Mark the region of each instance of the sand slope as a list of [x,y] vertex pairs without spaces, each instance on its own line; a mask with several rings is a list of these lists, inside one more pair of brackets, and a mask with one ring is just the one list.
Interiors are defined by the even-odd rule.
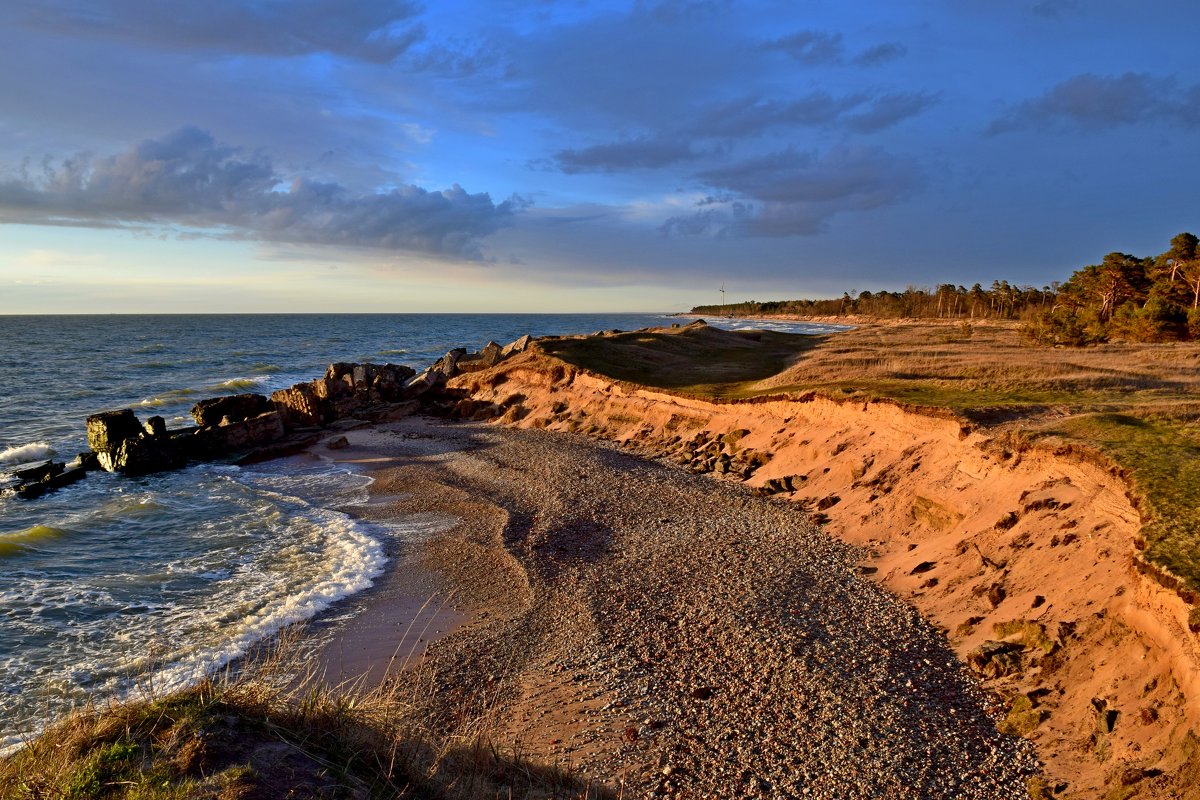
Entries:
[[742,481],[826,514],[826,531],[864,548],[864,569],[946,631],[960,657],[967,658],[986,640],[1003,640],[1022,644],[1017,672],[989,679],[988,686],[1015,705],[1008,725],[1035,740],[1052,784],[1065,785],[1070,796],[1101,796],[1109,786],[1142,797],[1186,797],[1197,777],[1197,741],[1190,731],[1200,720],[1200,649],[1187,627],[1188,605],[1135,569],[1139,516],[1122,481],[1096,461],[1039,450],[1011,452],[950,418],[914,413],[889,403],[842,403],[817,397],[737,403],[714,403],[626,385],[533,352],[486,372],[462,376],[450,384],[473,398],[460,409],[516,426],[577,431],[627,444],[645,454],[668,457],[720,480]]

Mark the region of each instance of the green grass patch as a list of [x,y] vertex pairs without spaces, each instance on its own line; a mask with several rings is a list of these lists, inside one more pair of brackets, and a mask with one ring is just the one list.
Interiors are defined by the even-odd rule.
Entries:
[[777,374],[795,362],[804,353],[816,347],[827,337],[771,332],[730,332],[699,326],[690,328],[632,332],[608,336],[543,340],[540,344],[544,351],[576,366],[619,380],[696,396],[722,398],[753,395],[749,385]]
[[1192,590],[1200,590],[1200,442],[1200,431],[1195,422],[1168,418],[1149,418],[1129,413],[1105,413],[1069,418],[1043,432],[1098,448],[1129,470],[1135,487],[1144,502],[1146,557],[1184,579]]

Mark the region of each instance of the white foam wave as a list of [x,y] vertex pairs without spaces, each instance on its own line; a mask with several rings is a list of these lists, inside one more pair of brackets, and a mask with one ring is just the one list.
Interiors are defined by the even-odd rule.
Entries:
[[56,454],[54,448],[45,442],[33,442],[0,450],[0,466],[12,466],[46,459]]
[[268,374],[251,377],[237,377],[226,380],[214,385],[212,388],[218,390],[228,391],[232,390],[237,391],[256,388],[266,385],[273,376]]
[[289,595],[269,600],[262,607],[240,619],[223,632],[223,642],[175,655],[170,666],[159,671],[153,683],[168,690],[185,687],[246,654],[254,645],[292,624],[310,619],[337,601],[370,587],[383,570],[388,560],[379,541],[369,535],[346,514],[313,508],[313,514],[329,534],[324,555],[325,573],[315,581],[298,587]]

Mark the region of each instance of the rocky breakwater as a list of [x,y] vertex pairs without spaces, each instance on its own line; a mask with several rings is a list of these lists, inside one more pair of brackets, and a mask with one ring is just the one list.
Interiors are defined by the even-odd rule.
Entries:
[[133,476],[180,468],[192,461],[230,459],[243,462],[284,455],[312,444],[329,431],[402,418],[423,408],[438,410],[448,405],[443,390],[448,379],[464,373],[493,367],[509,356],[524,351],[532,340],[526,335],[504,348],[492,341],[475,353],[457,347],[421,372],[403,365],[337,362],[329,365],[323,377],[273,392],[270,397],[257,394],[230,395],[200,400],[190,411],[196,425],[170,430],[160,415],[142,421],[129,408],[93,414],[85,419],[89,450],[70,465],[47,460],[18,466],[1,476],[0,491],[11,491],[28,500],[71,483],[97,468]]

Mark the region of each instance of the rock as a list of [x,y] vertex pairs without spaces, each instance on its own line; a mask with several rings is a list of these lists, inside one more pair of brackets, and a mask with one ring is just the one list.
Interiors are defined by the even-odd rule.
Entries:
[[500,354],[500,358],[503,359],[515,354],[521,353],[525,351],[533,340],[529,334],[526,334],[502,348]]
[[446,379],[454,377],[458,374],[457,366],[459,359],[463,357],[466,353],[465,348],[454,348],[446,353],[443,357],[433,364],[427,371],[431,370],[442,375]]
[[221,457],[246,448],[269,444],[283,438],[286,432],[282,411],[270,411],[253,418],[220,426],[200,429],[194,436],[192,452],[199,457]]
[[355,365],[353,363],[341,362],[338,362],[329,364],[324,377],[330,381],[347,382],[345,379],[349,376],[351,377],[350,383],[352,386],[352,374]]
[[131,408],[115,411],[105,412],[87,416],[86,423],[88,445],[96,453],[115,451],[125,440],[138,436],[143,430]]
[[445,383],[447,376],[434,368],[436,367],[431,367],[407,380],[403,385],[400,394],[401,399],[406,400],[415,398]]
[[168,434],[164,418],[160,416],[152,416],[146,420],[143,424],[144,429],[147,434],[152,437],[164,437]]
[[335,394],[348,393],[349,389],[339,380],[327,377],[310,383],[299,383],[288,389],[275,390],[270,399],[282,417],[282,421],[286,427],[296,428],[310,426],[318,426],[328,423],[333,417],[333,405],[328,398]]
[[124,440],[116,450],[97,453],[97,459],[101,467],[110,472],[119,472],[129,475],[141,475],[183,467],[186,462],[186,455],[168,439],[161,439],[144,436]]
[[71,484],[85,477],[86,471],[80,468],[62,469],[39,481],[22,484],[15,489],[17,496],[23,499],[34,499],[47,493]]
[[91,451],[78,453],[76,460],[79,468],[88,471],[101,469],[95,452]]
[[343,449],[349,447],[350,444],[346,436],[342,435],[329,440],[325,444],[326,448],[333,450]]
[[921,574],[930,571],[936,567],[937,563],[932,561],[923,561],[913,567],[909,574],[914,575]]
[[386,402],[395,401],[399,397],[403,382],[415,374],[415,370],[402,365],[386,364],[378,369],[377,374],[373,382],[373,387],[380,398]]
[[992,641],[988,640],[967,654],[966,659],[968,666],[980,675],[989,678],[994,678],[1019,673],[1021,669],[1021,653],[1024,647],[1019,643]]
[[32,483],[46,480],[64,471],[64,464],[50,460],[44,460],[17,466],[6,471],[15,476],[21,483]]
[[271,400],[262,395],[250,393],[204,399],[195,404],[191,410],[191,415],[201,427],[215,426],[224,418],[228,417],[231,422],[239,422],[271,410]]

